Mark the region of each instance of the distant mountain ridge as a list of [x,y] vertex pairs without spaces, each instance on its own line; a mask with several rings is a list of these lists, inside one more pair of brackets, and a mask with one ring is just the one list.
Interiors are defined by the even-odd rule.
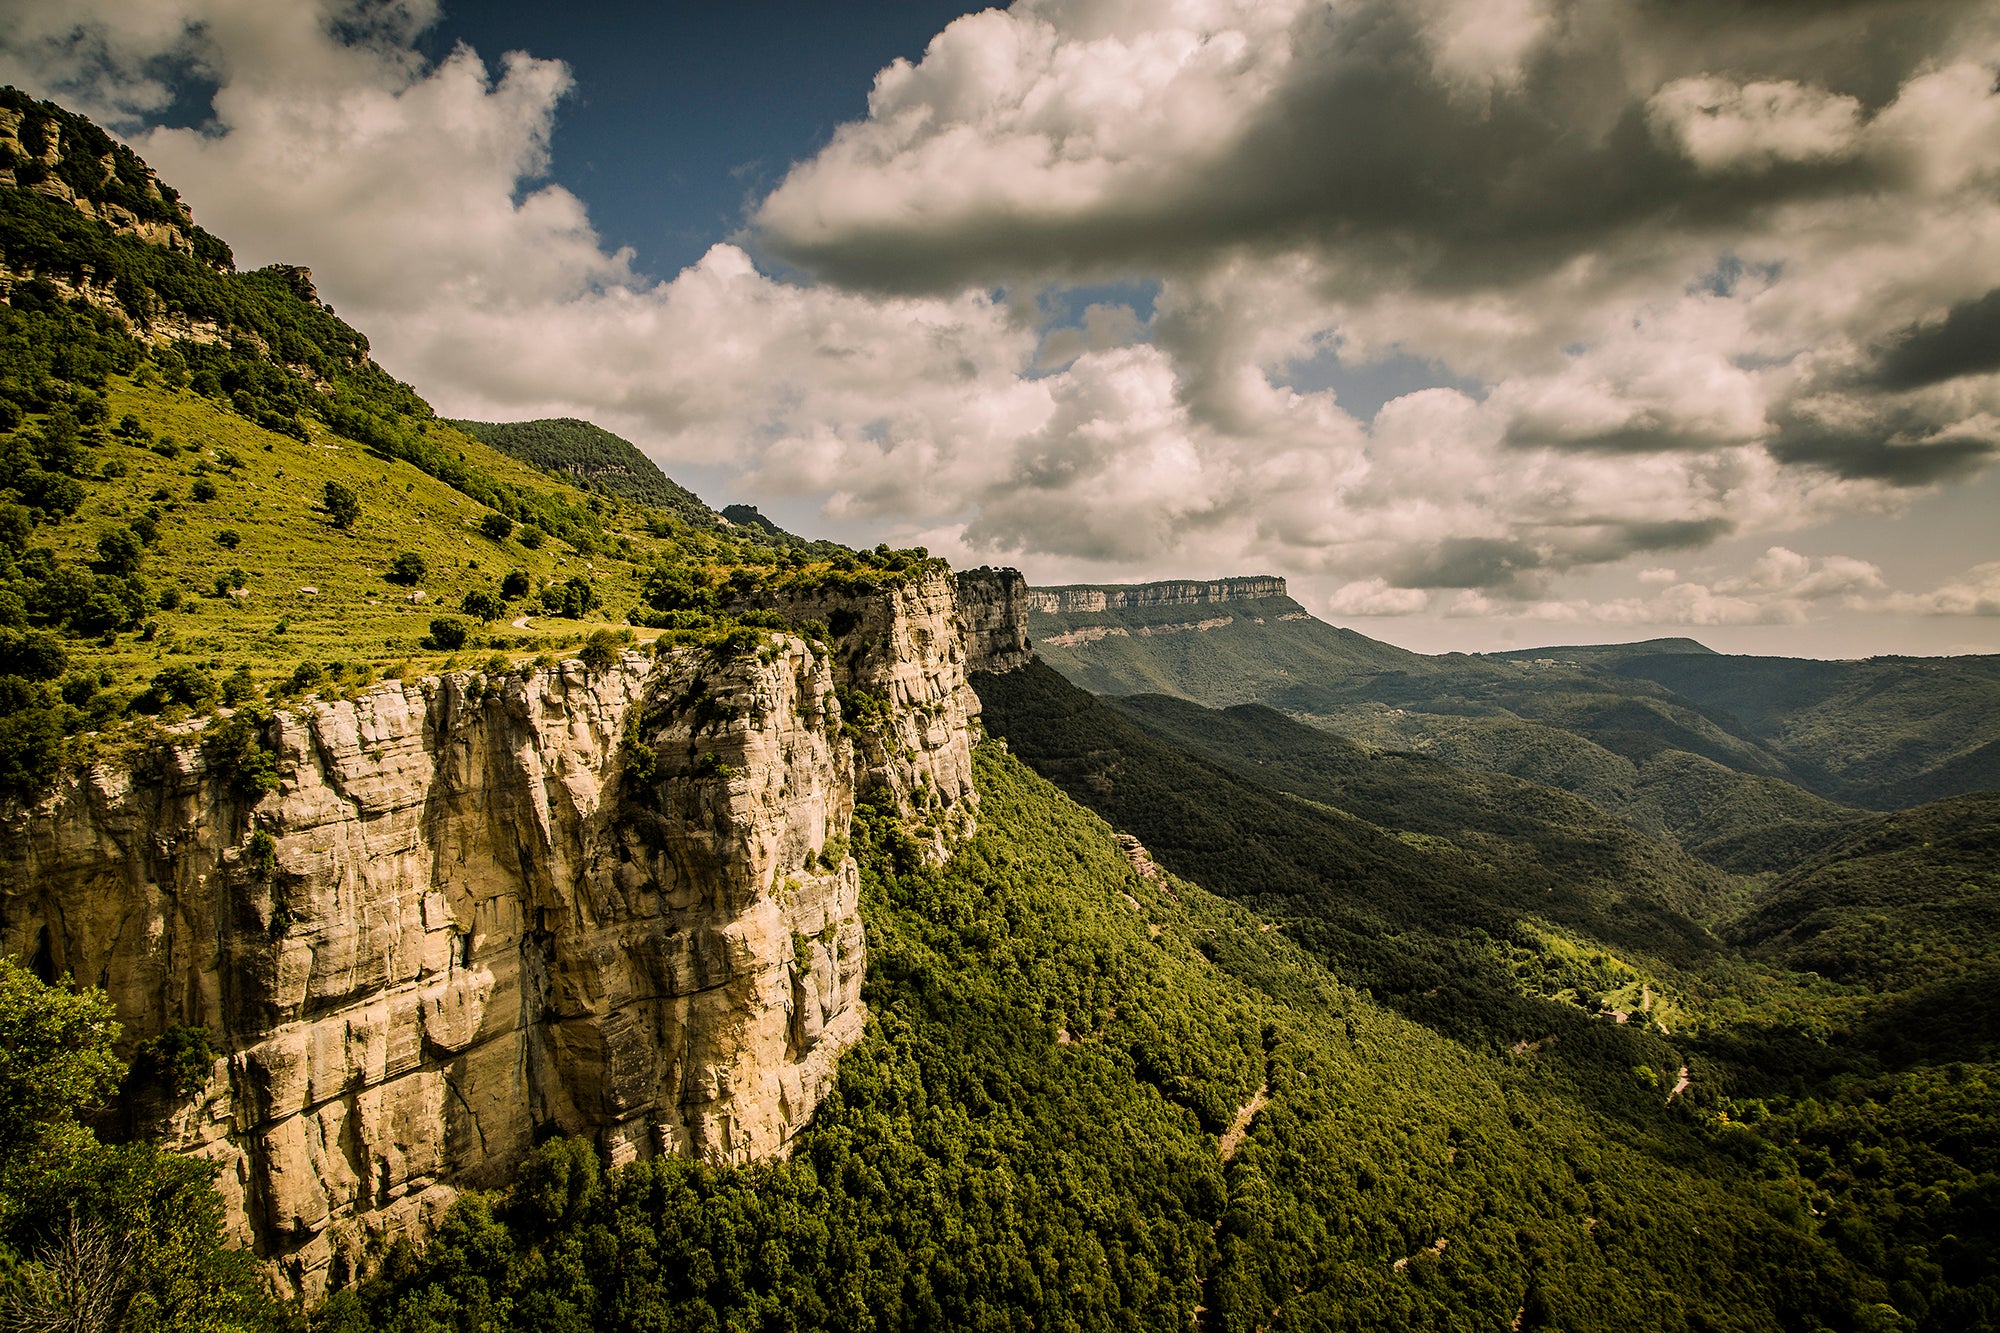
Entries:
[[1285,579],[1271,576],[1242,576],[1206,581],[1174,580],[1135,585],[1069,585],[1030,589],[1028,597],[1029,610],[1049,614],[1087,613],[1146,606],[1172,606],[1225,603],[1288,597]]

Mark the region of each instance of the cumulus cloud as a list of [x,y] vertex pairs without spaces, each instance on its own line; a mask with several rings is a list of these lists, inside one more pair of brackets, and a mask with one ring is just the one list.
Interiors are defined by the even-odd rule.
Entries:
[[[1660,567],[1629,602],[1586,603],[1560,595],[1573,571],[1896,508],[1921,489],[1977,474],[2000,448],[2000,365],[1990,353],[2000,275],[2000,20],[1991,7],[1858,2],[1814,11],[1728,0],[1616,7],[1569,0],[1186,0],[1031,0],[965,17],[877,77],[866,118],[843,128],[760,204],[751,230],[667,282],[647,282],[596,237],[581,201],[543,178],[570,72],[548,59],[461,49],[428,65],[411,44],[437,13],[431,1],[22,0],[0,18],[0,66],[16,81],[112,116],[246,262],[302,261],[388,364],[454,415],[586,415],[633,437],[665,463],[722,465],[756,496],[814,496],[829,515],[972,560],[1003,559],[1081,579],[1273,568],[1324,587],[1339,615],[1528,614],[1614,623],[1767,623],[1888,596],[1869,565],[1768,555],[1746,574],[1685,580]],[[1356,416],[1331,387],[1293,387],[1297,366],[1332,361],[1349,370],[1394,360],[1439,366],[1441,381]],[[214,82],[213,123],[198,130],[143,129],[175,70]],[[1052,326],[1067,284],[1144,281],[1150,313],[1110,299]],[[767,256],[799,266],[808,280],[774,279]]]
[[1774,545],[1744,573],[1703,582],[1677,579],[1671,569],[1642,570],[1639,581],[1660,588],[1648,596],[1604,599],[1549,599],[1508,604],[1478,593],[1463,594],[1451,604],[1451,615],[1506,615],[1531,621],[1581,623],[1615,627],[1668,626],[1700,627],[1804,624],[1833,605],[1851,609],[1874,608],[1887,590],[1881,571],[1871,563],[1839,554],[1815,559]]
[[2000,616],[2000,561],[1976,565],[1958,578],[1923,594],[1895,594],[1885,599],[1885,609],[1935,616]]

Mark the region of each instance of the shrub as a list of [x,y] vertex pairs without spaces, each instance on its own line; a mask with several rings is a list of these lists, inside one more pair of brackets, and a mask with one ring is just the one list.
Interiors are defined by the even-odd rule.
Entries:
[[483,589],[475,589],[466,593],[461,602],[461,611],[484,624],[492,621],[505,614],[505,604],[493,592]]
[[530,576],[525,570],[516,569],[509,572],[503,577],[500,589],[501,598],[511,601],[525,597],[531,589],[532,583]]
[[177,1097],[184,1098],[200,1091],[208,1082],[216,1053],[207,1028],[176,1025],[167,1028],[156,1037],[142,1043],[134,1050],[131,1071],[133,1080],[154,1083]]
[[344,530],[350,530],[358,518],[360,511],[360,501],[351,489],[337,482],[329,481],[324,486],[322,506],[334,527]]
[[543,529],[534,524],[526,524],[521,527],[517,538],[521,545],[531,550],[537,549],[544,543],[545,535]]
[[134,700],[134,707],[145,713],[157,713],[170,706],[180,706],[198,710],[211,704],[219,695],[215,680],[205,668],[193,665],[172,665],[155,674],[145,691]]
[[513,520],[503,513],[493,511],[484,515],[479,522],[479,528],[482,534],[495,541],[504,541],[513,533],[514,525]]
[[430,632],[425,646],[442,651],[454,651],[463,647],[467,640],[468,632],[464,622],[452,617],[438,617],[430,621]]
[[230,792],[252,805],[279,785],[275,754],[263,744],[263,731],[268,718],[261,710],[245,707],[228,718],[212,722],[205,731],[202,749],[211,777],[223,782]]
[[195,480],[190,489],[190,498],[196,502],[206,502],[214,499],[218,493],[217,488],[213,482],[204,476]]
[[392,557],[385,577],[392,582],[412,587],[423,580],[428,572],[427,562],[421,554],[411,551],[403,551]]
[[579,654],[580,660],[594,670],[603,670],[617,663],[623,642],[622,636],[613,630],[601,629],[590,634]]
[[128,575],[137,568],[143,555],[144,547],[139,536],[128,527],[120,526],[107,530],[99,536],[96,543],[100,567],[106,572],[118,575]]
[[241,544],[241,536],[239,532],[233,529],[224,529],[215,534],[215,541],[225,549],[234,550]]

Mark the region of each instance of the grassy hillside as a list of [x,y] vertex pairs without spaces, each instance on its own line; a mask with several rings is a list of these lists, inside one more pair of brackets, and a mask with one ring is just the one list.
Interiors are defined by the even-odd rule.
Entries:
[[[135,158],[114,155],[105,208],[135,191],[153,201],[144,225],[115,228],[60,196],[0,185],[0,573],[0,798],[35,798],[68,766],[147,739],[156,723],[281,695],[352,691],[380,674],[472,665],[495,671],[596,640],[601,653],[642,626],[682,640],[727,637],[759,588],[903,578],[925,563],[923,551],[857,553],[716,523],[568,484],[454,428],[370,359],[367,340],[320,302],[305,270],[281,266],[242,274]],[[33,104],[21,131],[38,144],[89,144],[95,127],[48,104]],[[39,169],[13,161],[15,179],[27,182]]]
[[632,443],[585,420],[558,418],[522,422],[494,423],[454,420],[448,424],[494,448],[545,472],[564,474],[579,485],[670,513],[691,525],[715,527],[716,513],[692,493],[669,478]]
[[1883,1286],[1808,1233],[1792,1179],[1719,1152],[1648,1096],[1659,1123],[1644,1136],[1601,1127],[1541,1077],[1536,1058],[1476,1055],[1389,1014],[1330,978],[1285,936],[1187,882],[1135,873],[1104,826],[989,745],[977,755],[982,831],[945,871],[898,861],[889,829],[864,819],[861,834],[873,1023],[789,1161],[731,1170],[666,1159],[602,1173],[582,1144],[550,1144],[509,1194],[466,1200],[424,1252],[392,1255],[386,1277],[332,1301],[317,1322],[324,1329],[657,1328],[1477,1329],[1767,1329],[1847,1326]]
[[1217,711],[1160,696],[1132,696],[1106,701],[1152,734],[1248,780],[1329,806],[1388,829],[1452,841],[1490,863],[1513,884],[1549,895],[1566,886],[1616,883],[1692,918],[1711,919],[1735,892],[1727,877],[1669,845],[1646,837],[1577,796],[1509,776],[1458,769],[1422,755],[1371,749],[1253,704]]
[[[1461,839],[1376,824],[1258,780],[1269,765],[1208,759],[1154,735],[1038,663],[1022,671],[977,679],[988,728],[1073,798],[1140,839],[1162,866],[1265,913],[1339,976],[1414,1019],[1486,1051],[1555,1040],[1547,1061],[1618,1103],[1623,1091],[1604,1071],[1677,1065],[1678,1053],[1651,1022],[1650,1001],[1678,991],[1677,974],[1713,954],[1717,942],[1687,914],[1715,910],[1713,873],[1660,862],[1631,877],[1545,862],[1476,832]],[[1296,752],[1288,756],[1296,785],[1330,796],[1333,780],[1295,781],[1309,766]],[[1621,857],[1605,855],[1601,870],[1614,871]],[[1641,1015],[1638,1021],[1614,1021],[1614,1011]]]

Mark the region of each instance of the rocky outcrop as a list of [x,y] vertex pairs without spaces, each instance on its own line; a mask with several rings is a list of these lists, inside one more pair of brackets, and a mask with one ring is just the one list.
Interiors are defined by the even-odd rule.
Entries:
[[1032,654],[1026,619],[1031,594],[1022,575],[1014,569],[984,567],[960,572],[956,577],[957,602],[962,623],[968,671],[1007,672],[1026,665]]
[[[127,149],[102,138],[104,149],[94,161],[94,185],[80,190],[58,173],[69,148],[68,137],[76,133],[81,120],[51,103],[32,104],[20,97],[21,106],[0,105],[0,186],[18,186],[75,208],[80,214],[153,245],[191,255],[194,251],[192,215],[183,203],[164,194],[155,175]],[[141,181],[139,202],[152,216],[109,196],[105,188],[118,179],[121,170]],[[37,141],[31,145],[22,143],[23,129],[32,122]]]
[[245,800],[190,729],[131,769],[102,765],[0,829],[0,948],[110,992],[132,1045],[178,1027],[206,1027],[218,1052],[205,1088],[160,1110],[149,1129],[180,1150],[215,1162],[239,1237],[308,1295],[353,1274],[373,1237],[424,1228],[461,1187],[500,1184],[540,1134],[588,1133],[612,1163],[668,1152],[732,1162],[782,1153],[828,1087],[838,1055],[861,1034],[865,945],[847,836],[856,799],[892,800],[941,852],[973,825],[970,754],[976,705],[949,571],[827,605],[843,622],[828,644],[774,631],[749,651],[681,648],[592,670],[577,661],[506,677],[466,674],[378,685],[347,701],[311,703],[276,715],[262,729],[282,781],[275,792]]
[[1132,607],[1216,604],[1287,597],[1286,581],[1280,577],[1248,576],[1206,581],[1177,580],[1119,587],[1071,586],[1028,590],[1027,606],[1030,611],[1047,614],[1093,613]]

